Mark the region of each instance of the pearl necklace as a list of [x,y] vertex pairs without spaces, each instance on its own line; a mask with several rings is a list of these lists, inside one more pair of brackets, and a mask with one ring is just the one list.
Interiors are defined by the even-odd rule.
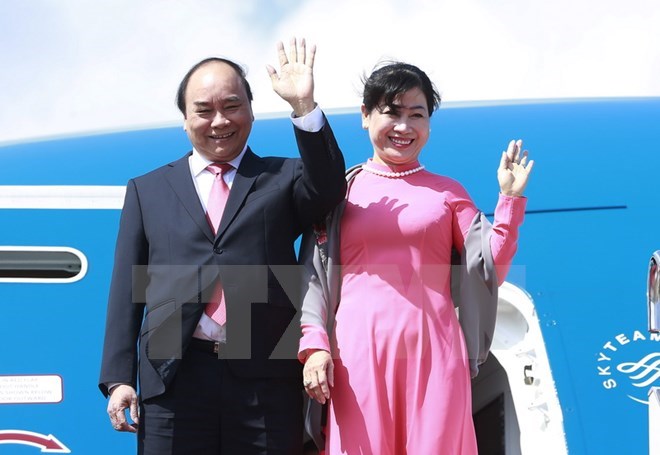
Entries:
[[363,164],[361,168],[366,171],[376,175],[388,178],[399,178],[407,176],[419,172],[425,168],[424,164],[409,170],[400,172],[388,171],[383,171],[370,167],[366,164]]

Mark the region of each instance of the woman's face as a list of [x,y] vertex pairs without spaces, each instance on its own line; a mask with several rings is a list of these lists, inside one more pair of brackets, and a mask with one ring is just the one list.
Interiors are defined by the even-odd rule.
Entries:
[[363,104],[362,109],[362,122],[363,128],[368,129],[370,138],[374,149],[374,161],[390,165],[403,165],[416,161],[429,136],[430,118],[426,98],[420,88],[414,88],[395,98],[393,108],[383,105],[368,112]]

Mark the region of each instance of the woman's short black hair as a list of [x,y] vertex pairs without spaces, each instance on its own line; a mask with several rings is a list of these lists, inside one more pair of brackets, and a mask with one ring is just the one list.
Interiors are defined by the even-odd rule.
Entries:
[[179,85],[176,96],[176,102],[177,106],[184,116],[186,116],[186,106],[185,97],[188,84],[191,77],[198,69],[207,64],[217,62],[226,64],[233,68],[239,76],[245,88],[249,102],[252,102],[253,98],[250,86],[246,78],[246,73],[243,67],[233,61],[219,57],[211,57],[200,61],[193,66],[186,74]]
[[404,93],[412,89],[417,88],[421,90],[426,98],[429,116],[440,106],[441,98],[436,88],[424,71],[413,65],[401,62],[386,62],[378,65],[368,78],[364,80],[363,103],[368,113],[382,106],[394,107],[394,100]]

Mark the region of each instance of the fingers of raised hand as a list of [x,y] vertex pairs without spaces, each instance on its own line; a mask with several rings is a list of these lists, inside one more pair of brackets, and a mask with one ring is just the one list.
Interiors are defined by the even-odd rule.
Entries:
[[290,64],[301,63],[313,69],[316,49],[315,45],[308,46],[306,42],[305,38],[298,39],[292,36],[289,43],[289,50],[287,54],[281,41],[277,43],[279,62],[281,67]]
[[529,160],[529,161],[526,167],[526,170],[528,174],[530,173],[534,165],[534,160]]
[[[289,61],[290,63],[294,63],[298,62],[298,58],[299,54],[298,49],[299,43],[298,43],[296,38],[294,37],[293,36],[290,40],[289,51]],[[305,46],[304,41],[303,41],[301,45],[303,51]],[[304,52],[302,52],[302,55],[304,59]]]
[[528,151],[525,150],[521,155],[521,157],[518,162],[512,163],[511,171],[514,175],[518,175],[529,174],[533,166],[534,160],[529,160]]
[[507,149],[504,153],[505,157],[502,158],[502,163],[506,169],[513,170],[516,165],[521,165],[524,167],[527,160],[528,152],[522,149],[523,140],[511,140],[508,145]]
[[281,41],[277,43],[277,50],[280,66],[285,66],[289,61],[287,57],[286,51],[285,51],[283,43]]
[[519,164],[524,168],[526,168],[528,160],[528,151],[525,150],[522,154],[522,158],[520,159]]
[[522,139],[521,141],[520,139],[516,141],[515,152],[515,161],[519,163],[521,158],[522,150]]
[[507,164],[513,162],[515,155],[516,144],[515,140],[511,140],[508,145],[507,148],[506,152],[507,160]]
[[313,45],[306,46],[305,53],[305,58],[304,62],[309,68],[313,68],[314,66],[315,57],[316,49],[316,45],[312,44]]

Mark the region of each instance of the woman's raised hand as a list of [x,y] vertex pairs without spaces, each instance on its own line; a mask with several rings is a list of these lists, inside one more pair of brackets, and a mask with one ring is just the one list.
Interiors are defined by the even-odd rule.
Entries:
[[533,160],[528,160],[528,150],[522,150],[522,140],[511,140],[506,151],[503,150],[497,174],[501,193],[508,196],[518,197],[522,196],[528,181],[529,176],[534,164]]

